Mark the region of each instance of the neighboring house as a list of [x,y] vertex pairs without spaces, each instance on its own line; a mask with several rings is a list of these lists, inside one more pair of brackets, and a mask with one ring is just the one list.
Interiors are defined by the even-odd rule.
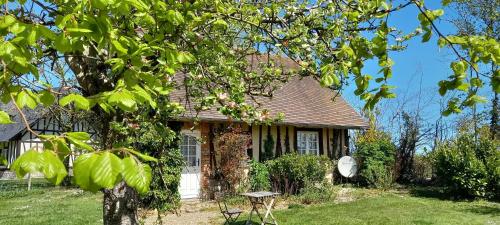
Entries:
[[[13,163],[15,159],[25,152],[31,149],[42,149],[43,145],[40,139],[27,130],[25,125],[19,113],[12,103],[7,104],[0,104],[0,110],[7,112],[11,117],[13,123],[0,125],[0,154],[6,158],[9,166]],[[59,117],[56,117],[53,113],[46,109],[42,110],[38,109],[32,110],[28,109],[24,109],[23,112],[32,130],[38,134],[60,134],[64,132],[63,126],[60,122],[68,122],[63,120]],[[80,121],[74,123],[70,129],[66,128],[66,130],[79,131],[86,131],[92,134],[94,134],[85,121]]]

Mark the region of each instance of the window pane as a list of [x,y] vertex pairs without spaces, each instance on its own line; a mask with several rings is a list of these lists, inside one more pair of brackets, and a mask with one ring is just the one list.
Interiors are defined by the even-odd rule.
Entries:
[[187,145],[188,143],[188,139],[189,137],[185,135],[182,136],[183,143],[182,141],[183,145]]
[[309,142],[309,149],[312,150],[316,150],[317,148],[317,142]]
[[196,155],[196,146],[192,145],[190,146],[189,147],[189,155],[192,156]]
[[192,166],[196,166],[196,157],[194,156],[195,157],[190,157],[190,161],[191,159],[190,164]]
[[185,145],[181,145],[180,148],[181,148],[181,152],[184,156],[187,155],[187,147]]

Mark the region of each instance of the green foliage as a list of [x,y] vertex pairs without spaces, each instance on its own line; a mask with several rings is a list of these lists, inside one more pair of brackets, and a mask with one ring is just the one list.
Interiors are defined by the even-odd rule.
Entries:
[[4,111],[0,111],[0,124],[8,124],[12,123],[12,122],[9,115],[5,112]]
[[300,194],[298,197],[301,203],[304,204],[310,204],[325,203],[334,200],[334,199],[336,195],[336,191],[332,184],[326,181],[323,182],[318,184],[309,183],[311,182],[306,183],[305,187],[301,189]]
[[[18,1],[6,3],[0,18],[0,98],[3,103],[11,102],[21,109],[54,104],[80,110],[92,110],[98,114],[103,127],[108,127],[112,121],[123,123],[134,118],[142,108],[175,108],[177,113],[183,108],[174,100],[163,101],[174,88],[184,87],[197,111],[216,107],[219,112],[232,118],[251,122],[271,120],[269,113],[246,103],[248,94],[259,96],[267,94],[283,81],[298,73],[319,78],[323,85],[342,90],[344,84],[352,83],[356,85],[355,94],[366,102],[365,107],[370,109],[382,99],[396,97],[387,82],[392,76],[392,62],[389,52],[405,50],[404,43],[421,34],[423,42],[429,41],[433,33],[437,33],[433,22],[445,13],[440,9],[428,10],[423,1],[411,1],[406,5],[396,6],[387,1],[369,0],[340,2],[320,0],[306,4],[302,1],[242,2],[204,0],[167,2],[155,0],[107,1],[102,0],[90,1],[71,0],[63,1]],[[440,83],[440,93],[456,90],[466,93],[450,100],[446,114],[457,113],[464,108],[483,102],[476,89],[466,86],[478,86],[488,80],[493,91],[500,92],[500,73],[497,69],[491,76],[475,76],[462,73],[462,59],[471,59],[466,63],[475,70],[484,65],[496,65],[500,57],[499,45],[497,39],[480,36],[440,36],[439,46],[461,48],[469,54],[451,65],[454,75]],[[125,136],[113,132],[103,142],[93,146],[73,137],[64,137],[68,143],[75,145],[86,154],[96,155],[95,166],[103,166],[113,162],[111,167],[102,168],[84,184],[97,184],[95,188],[108,187],[120,179],[122,159],[130,156],[142,158],[130,150]],[[409,4],[415,5],[421,13],[418,18],[422,27],[406,34],[390,24],[389,15],[404,8]],[[284,71],[278,57],[259,64],[255,71],[249,72],[248,56],[267,49],[271,54],[285,56],[296,61],[299,68]],[[367,60],[377,60],[380,71],[375,75],[362,74]],[[186,74],[183,85],[179,85],[174,77],[179,71]],[[65,96],[51,88],[57,85],[63,85],[69,93]],[[11,123],[9,115],[0,111],[0,123]],[[147,171],[139,162],[133,171],[138,175]],[[63,158],[68,155],[53,149],[45,149]],[[37,166],[55,166],[32,159]],[[105,175],[109,180],[95,177]],[[59,140],[55,146],[63,148]],[[442,1],[445,6],[450,1]]]
[[12,164],[11,169],[15,171],[18,178],[23,178],[26,174],[39,172],[43,173],[48,180],[55,184],[59,184],[67,174],[66,169],[61,161],[53,151],[47,151],[39,152],[35,150],[29,150],[23,154]]
[[389,135],[383,132],[371,129],[357,138],[356,149],[353,156],[359,161],[358,172],[360,181],[365,185],[380,188],[387,188],[391,186],[393,182],[393,172],[395,160],[396,146],[392,143]]
[[[274,154],[275,142],[269,131],[264,142],[264,151],[265,152],[261,153],[260,160],[262,162],[264,162],[268,160],[272,160],[274,158]],[[270,128],[271,127],[267,128],[270,129]]]
[[436,175],[441,182],[449,187],[453,194],[463,197],[484,197],[499,198],[498,194],[500,189],[500,177],[499,175],[500,155],[498,151],[498,141],[492,141],[486,138],[479,138],[476,143],[473,134],[460,134],[456,139],[444,142],[439,145],[433,154],[434,165],[436,169]]
[[326,156],[306,155],[299,155],[295,153],[286,154],[278,158],[266,162],[271,179],[273,190],[288,194],[294,194],[299,193],[306,183],[310,183],[314,184],[323,182],[325,178],[326,173],[332,170],[330,161]]
[[271,186],[269,178],[269,172],[265,164],[260,163],[252,160],[250,163],[250,168],[248,176],[249,176],[249,181],[250,189],[253,191],[266,191],[270,190]]
[[0,165],[5,165],[5,167],[8,163],[7,159],[3,156],[1,154],[0,156]]
[[168,211],[175,211],[180,205],[180,195],[178,191],[182,170],[185,163],[179,148],[179,140],[180,124],[173,123],[167,124],[160,123],[154,124],[152,123],[142,122],[132,136],[137,148],[159,160],[147,162],[152,169],[152,181],[150,185],[150,190],[140,198],[141,203],[144,207],[157,209],[161,212]]
[[433,171],[432,158],[428,155],[420,155],[418,154],[414,156],[413,167],[413,174],[414,178],[417,183],[425,183],[427,179],[428,179],[432,178],[433,174],[432,175]]
[[130,186],[134,188],[140,193],[146,193],[149,189],[149,185],[152,179],[151,168],[148,164],[142,164],[142,166],[137,165],[141,162],[137,162],[135,158],[127,157],[123,159],[124,170],[123,171],[123,177],[126,183]]

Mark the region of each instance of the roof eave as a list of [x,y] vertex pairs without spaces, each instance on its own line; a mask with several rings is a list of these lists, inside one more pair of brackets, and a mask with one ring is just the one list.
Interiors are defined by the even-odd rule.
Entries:
[[[278,125],[283,125],[300,127],[309,128],[324,128],[345,129],[354,129],[363,130],[368,129],[369,126],[366,124],[326,124],[306,123],[288,122],[284,121],[286,122],[276,122],[273,124]],[[227,119],[218,118],[204,117],[199,117],[195,118],[191,117],[178,117],[177,120],[179,121],[190,122],[198,120],[201,122],[227,122],[232,120]],[[237,120],[233,120],[231,121],[234,122],[242,123],[246,123],[245,121]]]

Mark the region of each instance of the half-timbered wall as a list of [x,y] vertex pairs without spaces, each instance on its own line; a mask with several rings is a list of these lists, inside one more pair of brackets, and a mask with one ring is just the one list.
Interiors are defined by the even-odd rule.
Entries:
[[[42,141],[33,134],[27,130],[23,130],[8,142],[3,142],[3,146],[0,144],[0,149],[2,149],[1,154],[7,159],[9,167],[21,154],[31,149],[43,150],[43,145]],[[54,118],[42,118],[31,125],[31,129],[38,134],[53,135],[58,135],[65,131]],[[85,131],[90,133],[92,138],[95,138],[96,133],[90,128],[86,122],[80,122],[73,124],[72,131]]]
[[[253,125],[251,129],[252,131],[253,160],[259,160],[259,153],[264,151],[264,145],[269,129],[275,143],[273,151],[276,155],[277,150],[278,136],[278,128],[280,136],[279,145],[282,154],[287,153],[287,145],[290,152],[296,152],[297,145],[296,141],[297,137],[296,138],[297,131],[315,131],[319,132],[320,138],[319,142],[320,148],[319,155],[325,155],[332,159],[336,159],[349,154],[348,149],[348,139],[346,129],[322,128],[303,128],[299,127],[282,125],[278,126]],[[287,130],[288,132],[288,138],[287,135]]]

